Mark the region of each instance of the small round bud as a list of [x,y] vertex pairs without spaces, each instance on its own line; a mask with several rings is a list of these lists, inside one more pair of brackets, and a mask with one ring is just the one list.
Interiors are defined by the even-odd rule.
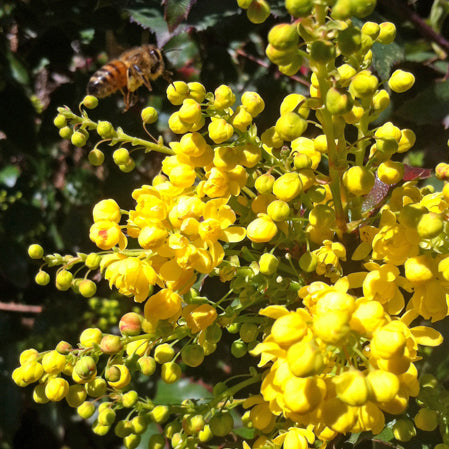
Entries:
[[122,335],[129,336],[135,336],[140,334],[142,329],[142,322],[143,318],[140,314],[133,312],[129,312],[122,316],[119,323],[119,328]]
[[316,255],[310,252],[303,253],[299,260],[299,266],[303,272],[304,271],[310,273],[315,271],[318,261],[318,259]]
[[89,298],[95,295],[97,288],[96,283],[88,279],[84,279],[79,282],[78,286],[78,290],[81,295],[86,298]]
[[80,417],[84,419],[89,419],[94,414],[96,409],[94,404],[92,402],[86,401],[81,404],[81,405],[77,407],[77,412]]
[[124,445],[126,449],[136,449],[139,445],[141,440],[141,436],[133,433],[125,437],[123,440]]
[[62,114],[58,114],[55,118],[53,122],[56,127],[60,129],[63,128],[67,125],[67,121],[64,115]]
[[47,285],[50,281],[50,275],[46,272],[42,270],[41,270],[36,274],[35,279],[36,284],[43,286]]
[[127,408],[130,408],[134,406],[138,400],[138,395],[137,391],[133,390],[131,390],[122,395],[122,405]]
[[56,278],[56,288],[59,290],[64,291],[68,290],[71,287],[73,279],[73,275],[70,271],[66,270],[61,270],[57,273]]
[[172,360],[175,354],[175,350],[169,344],[165,343],[158,345],[155,349],[154,354],[154,360],[160,364],[163,364]]
[[89,152],[88,157],[89,162],[94,166],[100,166],[103,164],[104,160],[105,157],[103,152],[96,148]]
[[116,135],[116,131],[114,130],[113,126],[110,122],[106,121],[99,121],[97,127],[97,132],[101,138],[105,139],[109,139],[115,136]]
[[114,163],[118,165],[127,164],[130,159],[130,155],[128,150],[127,149],[122,147],[123,148],[119,148],[113,152],[113,157]]
[[72,128],[68,126],[63,126],[65,127],[60,128],[59,133],[60,137],[64,139],[70,139],[73,133],[73,132]]
[[160,434],[154,434],[149,438],[148,445],[148,449],[164,449],[166,446],[166,442],[164,436]]
[[288,203],[282,200],[274,200],[268,205],[267,210],[267,214],[273,221],[278,222],[282,222],[288,219],[291,211]]
[[278,49],[283,49],[294,46],[298,45],[299,39],[299,35],[297,31],[296,25],[287,23],[282,23],[273,27],[268,34],[268,42],[272,45]]
[[83,147],[86,143],[88,138],[88,134],[87,132],[83,130],[84,131],[79,130],[81,131],[75,131],[71,136],[71,141],[74,146],[79,147]]
[[241,340],[239,339],[234,341],[231,345],[231,353],[234,357],[239,358],[243,357],[247,353],[248,349],[247,345]]
[[164,405],[158,405],[153,408],[153,409],[149,414],[151,418],[154,422],[158,424],[162,424],[167,421],[170,415],[170,408]]
[[438,236],[443,230],[444,223],[440,215],[430,212],[431,213],[426,213],[422,215],[418,223],[417,227],[417,231],[420,237],[424,239],[431,239]]
[[414,418],[414,421],[417,428],[426,431],[431,431],[435,430],[438,425],[438,415],[436,411],[428,408],[421,408],[418,412]]
[[380,181],[386,184],[391,185],[395,184],[402,180],[404,173],[404,165],[400,162],[396,162],[389,160],[380,164],[377,171],[377,175]]
[[398,441],[405,442],[410,441],[416,434],[416,430],[414,425],[412,421],[408,419],[398,419],[393,426],[393,432],[394,436]]
[[204,349],[200,345],[196,344],[190,344],[182,347],[181,354],[182,360],[187,366],[194,367],[199,366],[203,362],[204,358]]
[[166,362],[168,363],[163,363],[161,369],[161,378],[165,383],[170,384],[171,384],[179,380],[181,376],[182,372],[181,368],[177,363],[173,362]]
[[123,348],[123,344],[121,340],[121,337],[117,335],[104,335],[102,339],[101,338],[100,347],[101,351],[106,354],[114,354],[122,350]]
[[100,265],[101,260],[101,256],[99,254],[95,253],[90,253],[87,257],[84,263],[85,263],[86,267],[90,269],[90,270],[94,270],[98,268]]
[[357,166],[353,166],[344,172],[342,180],[344,185],[348,192],[349,192],[356,196],[361,196],[365,195],[370,192],[374,185],[375,179],[374,174],[370,170],[365,167]]
[[311,12],[314,4],[313,0],[285,0],[285,7],[289,13],[295,18],[298,18],[308,16]]
[[127,163],[123,164],[119,164],[118,166],[121,171],[125,173],[128,173],[134,170],[135,166],[136,165],[134,160],[133,159],[129,159]]
[[239,333],[241,340],[246,343],[250,343],[255,341],[259,332],[259,328],[257,324],[248,322],[244,322],[240,328]]
[[306,130],[308,125],[305,119],[295,112],[288,112],[282,115],[277,121],[275,125],[275,130],[282,140],[291,141],[301,136]]
[[143,123],[147,124],[151,124],[156,122],[158,119],[158,114],[157,110],[153,107],[145,107],[141,112],[141,116]]
[[248,9],[253,0],[237,0],[238,6],[243,9]]
[[98,98],[92,95],[86,95],[83,100],[82,103],[83,105],[89,109],[93,109],[97,107],[98,105]]
[[189,94],[189,88],[186,82],[180,81],[175,81],[169,85],[166,92],[167,94],[167,99],[174,105],[181,105],[184,100]]
[[379,25],[380,29],[379,33],[377,37],[376,41],[380,43],[380,44],[387,45],[393,42],[396,36],[396,28],[394,24],[390,22],[384,22]]
[[232,415],[228,412],[219,412],[213,416],[209,422],[210,428],[214,436],[223,437],[229,434],[233,430],[234,422]]
[[319,64],[326,64],[330,61],[335,58],[335,46],[331,42],[323,40],[316,40],[310,44],[310,58],[312,63]]
[[401,93],[405,92],[411,88],[415,82],[415,78],[413,74],[399,69],[398,68],[391,76],[388,82],[389,87],[396,93]]
[[250,21],[255,24],[259,24],[264,22],[268,18],[270,14],[270,7],[268,3],[264,0],[253,0],[249,6],[247,10],[247,16]]
[[275,273],[276,272],[279,265],[279,259],[275,256],[269,253],[265,253],[261,255],[261,256],[258,263],[259,263],[259,268],[261,273],[265,275],[271,275]]

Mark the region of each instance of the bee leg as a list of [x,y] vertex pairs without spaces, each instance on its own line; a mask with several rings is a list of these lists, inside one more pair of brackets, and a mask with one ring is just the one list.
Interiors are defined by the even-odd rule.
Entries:
[[162,75],[162,76],[169,84],[173,84],[173,80],[172,77],[173,73],[171,71],[165,70],[164,71]]
[[130,92],[129,90],[125,88],[126,89],[121,89],[121,93],[123,94],[124,102],[125,106],[122,112],[124,113],[125,112],[129,109],[130,105]]
[[150,92],[152,91],[152,87],[150,82],[147,77],[146,77],[138,65],[133,65],[134,75],[138,77],[140,80]]

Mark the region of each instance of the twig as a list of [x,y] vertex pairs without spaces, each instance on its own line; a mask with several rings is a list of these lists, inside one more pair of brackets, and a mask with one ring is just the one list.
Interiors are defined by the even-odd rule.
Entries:
[[42,312],[43,307],[42,306],[11,303],[13,302],[9,303],[0,302],[0,310],[13,312],[24,313],[33,313],[38,314]]

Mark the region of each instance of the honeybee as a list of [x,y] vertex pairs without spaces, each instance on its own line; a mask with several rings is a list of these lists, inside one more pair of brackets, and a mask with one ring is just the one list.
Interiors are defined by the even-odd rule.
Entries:
[[167,70],[165,64],[161,50],[154,45],[149,44],[129,49],[122,53],[118,58],[107,63],[93,74],[88,83],[87,88],[87,93],[98,98],[104,98],[119,90],[124,95],[125,111],[136,102],[134,93],[141,85],[145,85],[149,91],[153,91],[150,81],[154,81],[161,76],[171,84],[171,72]]

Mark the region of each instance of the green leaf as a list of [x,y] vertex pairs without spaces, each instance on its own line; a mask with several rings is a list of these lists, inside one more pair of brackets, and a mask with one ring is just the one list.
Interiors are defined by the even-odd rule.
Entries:
[[411,100],[407,101],[398,108],[397,113],[400,117],[414,122],[419,125],[441,122],[449,113],[449,80],[442,82],[432,83],[413,98]]
[[160,379],[157,383],[157,389],[154,401],[155,404],[178,404],[187,399],[198,399],[211,398],[211,393],[201,385],[193,383],[188,379],[183,378],[172,384],[167,384]]
[[10,188],[11,188],[15,185],[20,174],[20,169],[16,166],[12,165],[8,165],[0,171],[0,184],[2,184]]
[[168,26],[170,32],[172,32],[178,27],[181,22],[187,18],[192,7],[195,2],[194,0],[165,0],[165,18],[167,22]]
[[395,42],[388,45],[383,45],[375,42],[372,48],[373,54],[373,65],[379,76],[381,80],[385,80],[389,78],[393,66],[404,60],[404,49]]

